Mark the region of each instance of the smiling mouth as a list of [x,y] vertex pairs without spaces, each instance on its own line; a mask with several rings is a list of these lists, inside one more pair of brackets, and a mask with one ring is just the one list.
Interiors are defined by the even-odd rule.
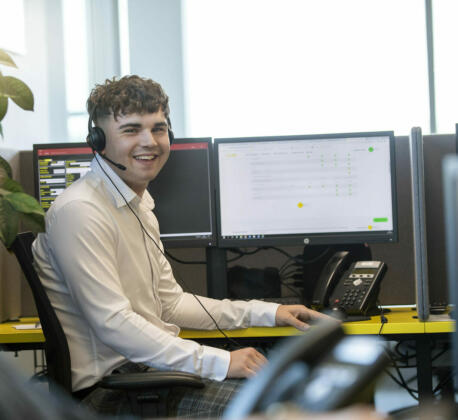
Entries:
[[146,161],[151,161],[156,159],[157,157],[157,155],[149,155],[147,156],[135,156],[134,158],[135,160]]

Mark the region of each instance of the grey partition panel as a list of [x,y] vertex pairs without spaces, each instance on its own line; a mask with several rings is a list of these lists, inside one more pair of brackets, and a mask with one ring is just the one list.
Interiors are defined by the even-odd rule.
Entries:
[[[458,305],[458,245],[457,243],[458,237],[458,159],[455,155],[454,157],[449,157],[445,160],[443,168],[444,186],[445,217],[447,228],[446,234],[448,278],[450,303],[455,304],[455,309],[453,312],[453,317],[456,321],[457,316],[456,311],[456,305]],[[458,333],[456,330],[453,335],[453,364],[455,368],[454,378],[455,382],[455,390],[458,386],[458,371],[455,366],[458,366]]]
[[[398,212],[399,242],[394,244],[377,244],[371,245],[372,253],[374,259],[386,262],[388,270],[381,285],[380,302],[385,305],[415,304],[414,259],[411,205],[412,201],[410,179],[410,165],[408,136],[398,136],[395,141],[396,147],[396,156]],[[445,252],[444,209],[443,202],[442,161],[446,155],[456,153],[455,135],[451,134],[442,135],[424,135],[424,160],[425,199],[429,288],[429,298],[431,305],[448,302],[448,288],[446,274]]]
[[448,302],[448,288],[446,272],[445,224],[443,199],[442,163],[445,156],[451,154],[456,154],[456,146],[455,137],[452,133],[443,135],[424,135],[424,152],[425,162],[424,166],[425,176],[425,194],[426,216],[428,262],[430,304],[433,305]]
[[399,239],[397,243],[383,244],[371,244],[372,256],[374,260],[382,260],[387,264],[388,270],[381,284],[381,289],[379,299],[382,305],[396,305],[415,304],[414,260],[412,236],[412,205],[410,175],[409,142],[408,136],[396,136],[395,140],[396,162],[396,180],[398,215],[398,221]]
[[418,318],[423,321],[427,320],[430,313],[427,251],[426,218],[425,204],[423,139],[420,127],[412,127],[409,143],[410,149],[411,179],[412,203],[413,240],[414,256],[415,281],[416,297],[416,305]]

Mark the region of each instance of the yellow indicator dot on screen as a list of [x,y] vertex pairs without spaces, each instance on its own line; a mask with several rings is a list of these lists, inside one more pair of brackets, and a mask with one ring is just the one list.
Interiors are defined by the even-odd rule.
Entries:
[[368,228],[370,230],[372,230],[373,226],[371,225],[369,225]]
[[303,203],[301,202],[300,202],[297,204],[298,208],[302,208],[303,207]]

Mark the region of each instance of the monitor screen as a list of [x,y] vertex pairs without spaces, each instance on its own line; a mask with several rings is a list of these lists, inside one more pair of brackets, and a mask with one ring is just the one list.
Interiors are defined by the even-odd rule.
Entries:
[[35,179],[35,194],[37,199],[45,211],[49,208],[58,195],[68,186],[86,173],[90,168],[90,163],[93,157],[90,147],[85,143],[51,143],[49,144],[35,144],[33,147],[33,155]]
[[397,240],[396,193],[394,147],[394,132],[361,133],[275,137],[231,138],[215,139],[217,208],[218,224],[218,245],[222,247],[317,244],[333,244],[379,242],[392,242]]
[[216,241],[214,209],[214,186],[212,172],[212,145],[211,138],[194,138],[192,139],[175,139],[171,149],[169,160],[155,179],[148,185],[148,190],[155,201],[155,214],[158,219],[161,233],[161,239],[166,247],[203,247],[215,245]]

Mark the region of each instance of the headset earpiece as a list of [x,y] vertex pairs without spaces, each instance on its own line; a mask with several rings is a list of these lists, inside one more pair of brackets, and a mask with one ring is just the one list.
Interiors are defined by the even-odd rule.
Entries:
[[89,116],[88,123],[88,134],[86,138],[86,141],[88,144],[94,151],[99,152],[103,151],[105,149],[106,143],[105,135],[103,131],[100,127],[95,126],[94,128],[92,125],[93,121],[93,117],[95,113],[96,108],[95,106]]
[[92,149],[97,152],[100,152],[104,150],[106,144],[105,135],[103,131],[100,127],[91,127],[89,131],[89,133],[86,139],[87,142]]

